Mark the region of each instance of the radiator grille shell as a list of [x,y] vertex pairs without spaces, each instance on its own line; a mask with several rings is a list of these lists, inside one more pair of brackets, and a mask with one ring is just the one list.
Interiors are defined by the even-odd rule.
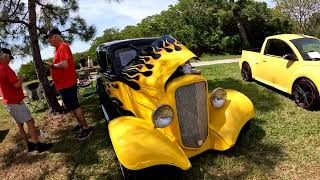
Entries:
[[198,82],[197,83],[189,84],[181,87],[176,90],[176,96],[175,96],[178,118],[181,138],[182,142],[185,147],[194,148],[199,148],[205,141],[208,135],[208,116],[207,103],[206,82]]

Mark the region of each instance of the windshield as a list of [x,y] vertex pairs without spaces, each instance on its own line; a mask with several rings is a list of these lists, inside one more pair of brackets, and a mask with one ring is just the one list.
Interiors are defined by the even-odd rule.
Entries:
[[299,51],[304,60],[320,60],[320,40],[315,38],[302,38],[298,39],[294,39],[290,41],[296,46],[296,47]]

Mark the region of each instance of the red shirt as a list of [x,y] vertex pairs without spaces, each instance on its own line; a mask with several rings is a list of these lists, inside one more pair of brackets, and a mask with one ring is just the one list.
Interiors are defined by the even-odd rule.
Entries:
[[23,101],[24,97],[22,87],[18,88],[14,87],[14,84],[18,81],[17,77],[15,73],[9,66],[9,65],[4,64],[0,64],[0,88],[2,93],[3,99],[3,104],[17,104]]
[[57,47],[54,55],[53,64],[57,64],[64,60],[68,60],[68,67],[65,69],[51,68],[51,72],[52,78],[56,87],[58,90],[68,88],[76,84],[77,82],[77,75],[75,67],[75,63],[72,55],[71,50],[68,44],[63,42]]

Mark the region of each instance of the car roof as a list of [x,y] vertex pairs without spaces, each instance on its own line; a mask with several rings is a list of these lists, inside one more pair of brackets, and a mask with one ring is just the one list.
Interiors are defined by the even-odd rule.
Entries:
[[316,38],[311,36],[300,34],[280,34],[278,35],[270,36],[269,39],[271,38],[271,39],[273,38],[285,40],[289,41],[294,39],[307,38]]
[[112,51],[112,50],[122,46],[126,46],[130,44],[134,45],[145,44],[150,44],[159,38],[160,37],[149,37],[147,38],[137,38],[133,39],[117,40],[109,42],[104,43],[98,46],[96,50],[99,51]]

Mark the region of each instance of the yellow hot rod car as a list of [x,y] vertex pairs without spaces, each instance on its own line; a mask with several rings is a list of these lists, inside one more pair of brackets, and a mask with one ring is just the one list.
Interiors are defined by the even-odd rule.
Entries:
[[250,51],[243,51],[241,59],[239,63],[241,70],[242,78],[247,81],[254,79],[280,90],[293,96],[297,105],[310,110],[318,108],[320,97],[319,99],[320,79],[320,40],[314,37],[304,35],[290,34],[281,34],[283,35],[278,35],[267,37],[261,49],[256,52]]
[[252,102],[243,94],[234,90],[218,88],[209,93],[206,79],[200,75],[199,70],[193,69],[190,65],[189,60],[197,57],[182,44],[169,35],[157,38],[130,39],[105,43],[98,46],[97,51],[98,61],[101,69],[97,81],[97,91],[99,95],[102,109],[108,124],[109,135],[117,157],[123,168],[131,170],[138,170],[157,165],[172,165],[185,170],[189,169],[191,165],[189,158],[211,149],[222,151],[232,147],[235,143],[241,129],[254,115],[254,108]]

